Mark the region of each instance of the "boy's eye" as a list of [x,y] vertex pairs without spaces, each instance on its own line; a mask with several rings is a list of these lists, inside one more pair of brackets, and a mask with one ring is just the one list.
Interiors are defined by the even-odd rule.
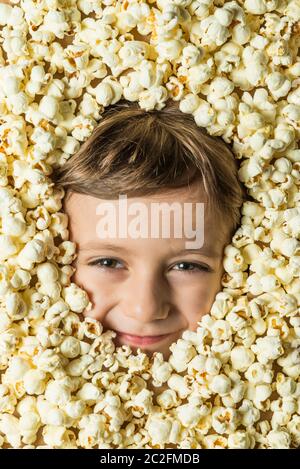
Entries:
[[113,269],[116,268],[116,264],[120,263],[121,264],[117,259],[111,258],[100,258],[102,259],[97,259],[89,263],[88,265],[99,265],[100,267],[109,268]]
[[[212,272],[211,268],[205,265],[189,262],[178,262],[173,268],[178,266],[180,267],[173,270],[177,270],[181,272],[187,273],[208,272]],[[118,269],[122,268],[122,263],[116,259],[112,258],[101,258],[90,262],[88,265],[94,266],[95,265],[99,266],[103,268],[114,269]],[[120,264],[121,267],[117,267],[117,264]]]
[[196,263],[186,262],[179,262],[173,267],[180,266],[180,268],[174,270],[177,270],[188,273],[193,273],[201,271],[208,272],[212,272],[212,270],[208,266]]

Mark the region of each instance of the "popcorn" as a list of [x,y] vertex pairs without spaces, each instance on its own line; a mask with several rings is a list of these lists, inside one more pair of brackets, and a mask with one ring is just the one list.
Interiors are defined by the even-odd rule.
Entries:
[[8,385],[3,384],[1,385],[0,386],[0,409],[1,413],[4,413],[13,414],[15,410],[15,407],[17,403],[17,398],[14,394],[11,389]]
[[208,435],[204,437],[202,443],[204,448],[207,449],[223,449],[227,448],[227,438],[217,435]]
[[154,361],[151,370],[152,378],[154,386],[159,386],[168,381],[169,378],[172,372],[172,366],[168,363],[163,361],[163,355],[158,353],[154,357]]
[[259,407],[259,403],[266,401],[271,394],[272,393],[272,389],[270,385],[268,384],[261,384],[255,387],[255,396],[254,401],[256,402],[257,406],[258,407]]
[[101,83],[96,87],[95,92],[95,96],[97,103],[103,106],[107,106],[112,103],[114,95],[113,90],[109,84],[107,83]]
[[20,293],[14,292],[7,293],[7,294],[5,298],[5,304],[7,313],[10,318],[14,320],[18,320],[23,318],[26,316],[27,312],[27,306]]
[[171,389],[175,390],[180,398],[183,399],[189,395],[190,391],[183,377],[177,374],[173,373],[170,377],[167,383],[170,388]]
[[69,402],[64,406],[64,410],[67,415],[68,416],[73,419],[80,419],[83,415],[85,411],[86,407],[86,403],[84,401],[80,400],[73,400]]
[[100,440],[104,433],[105,429],[105,419],[104,415],[91,414],[82,417],[79,422],[79,426],[80,430],[78,436],[80,446],[87,448],[91,448],[101,441]]
[[172,430],[172,423],[171,419],[164,419],[154,416],[149,418],[147,422],[147,429],[152,441],[153,445],[162,445],[170,442],[170,434]]
[[24,378],[24,388],[26,392],[30,395],[35,394],[41,394],[44,392],[46,385],[46,376],[45,372],[37,370],[30,370],[25,373],[23,380]]
[[17,269],[11,278],[10,282],[12,287],[16,289],[22,289],[30,284],[31,276],[29,272],[22,269]]
[[34,264],[38,262],[42,262],[45,257],[45,245],[42,240],[36,239],[32,239],[34,240],[28,242],[23,249],[19,252],[18,257],[18,262],[21,268],[27,270],[31,270]]
[[1,20],[0,25],[3,26],[7,25],[9,21],[11,16],[12,16],[13,10],[12,6],[2,3],[0,5],[0,16]]
[[224,320],[218,320],[213,323],[213,324],[211,328],[211,335],[214,339],[221,340],[226,340],[230,338],[232,334],[231,328],[229,324]]
[[228,438],[228,448],[233,449],[253,449],[255,444],[255,442],[253,436],[246,432],[242,431],[237,431],[237,432],[230,434]]
[[157,396],[157,402],[162,408],[167,410],[177,406],[178,402],[182,401],[178,398],[178,397],[175,390],[172,390],[168,389]]
[[18,248],[15,243],[13,238],[9,235],[5,235],[1,234],[0,237],[0,260],[3,261],[8,259],[13,255],[17,253],[18,249]]
[[250,400],[246,399],[244,399],[241,406],[239,407],[238,412],[242,425],[246,427],[249,427],[254,425],[254,423],[258,421],[260,417],[260,413],[259,411]]
[[247,317],[247,312],[246,308],[244,308],[234,307],[226,317],[226,318],[230,325],[233,330],[237,332],[246,327],[247,323],[249,323],[249,319]]
[[277,337],[265,337],[257,339],[255,344],[251,346],[251,348],[257,356],[259,362],[263,364],[267,364],[270,360],[274,360],[280,357],[284,352],[283,348],[281,344],[281,340]]
[[69,384],[60,380],[51,380],[47,383],[44,394],[47,401],[55,405],[61,406],[65,406],[71,399],[71,393],[70,386],[67,385]]
[[55,36],[59,38],[63,38],[65,30],[67,30],[68,26],[67,22],[65,20],[65,16],[64,12],[58,11],[48,11],[45,16],[42,28],[43,29],[52,33],[56,35]]
[[293,442],[295,447],[297,447],[299,444],[299,424],[300,420],[299,415],[297,415],[295,414],[292,418],[287,424],[287,427],[291,437],[292,442]]
[[73,360],[68,364],[66,369],[68,374],[71,376],[81,376],[84,371],[94,360],[90,355],[84,355],[79,358]]
[[27,443],[32,443],[36,440],[37,436],[37,432],[40,426],[40,419],[38,414],[33,412],[24,413],[20,418],[19,421],[20,434],[21,433],[23,437],[23,441]]
[[205,369],[208,374],[211,375],[217,376],[219,373],[222,367],[222,362],[218,358],[212,357],[208,357],[205,363]]
[[245,375],[247,379],[250,383],[257,384],[261,384],[266,383],[271,384],[272,382],[273,377],[273,373],[271,370],[267,369],[267,367],[259,363],[254,363],[246,370]]
[[95,319],[91,318],[86,318],[86,319],[83,325],[83,328],[85,336],[90,339],[96,339],[101,336],[103,329],[103,327],[101,323]]
[[255,360],[255,356],[251,349],[247,348],[243,346],[236,346],[231,350],[231,354],[230,356],[233,368],[236,370],[240,371],[245,372]]
[[70,286],[65,287],[63,290],[63,295],[64,299],[69,306],[71,310],[77,312],[81,312],[88,306],[89,302],[87,294],[82,290],[74,283],[71,283]]
[[277,431],[273,430],[268,433],[267,437],[268,447],[274,449],[287,449],[290,447],[290,443],[291,439],[289,433],[286,431]]
[[173,368],[178,372],[184,371],[187,367],[190,360],[196,355],[196,351],[192,344],[190,344],[181,339],[179,339],[176,344],[172,344],[170,348],[172,354],[169,361]]
[[51,425],[55,426],[66,425],[67,423],[67,417],[64,411],[54,404],[50,403],[45,400],[42,400],[38,402],[37,407],[43,425]]
[[77,357],[80,353],[81,351],[80,342],[77,338],[68,336],[64,339],[60,346],[60,350],[63,355],[68,358],[73,358]]
[[37,266],[36,273],[38,278],[41,283],[51,282],[55,282],[58,278],[58,272],[55,266],[49,262],[44,263],[40,264]]
[[13,448],[19,448],[21,445],[21,435],[19,427],[19,421],[15,416],[7,414],[6,415],[5,413],[1,415],[0,422],[0,430],[5,436],[7,441],[11,446]]
[[286,78],[278,72],[273,72],[267,76],[265,81],[274,99],[276,100],[282,97],[287,95],[291,88],[291,84],[290,80]]
[[102,394],[101,392],[94,384],[90,383],[85,383],[83,387],[78,391],[77,396],[80,400],[84,401],[88,405],[92,405],[96,403],[98,401]]
[[178,418],[183,426],[188,428],[192,428],[196,427],[201,417],[201,413],[200,408],[189,403],[190,404],[185,404],[180,406],[176,408]]
[[210,388],[213,392],[222,396],[226,395],[230,392],[231,388],[231,383],[230,379],[225,375],[221,374],[215,376],[210,384]]
[[287,397],[292,395],[295,394],[296,390],[296,383],[293,379],[289,377],[285,377],[283,373],[278,373],[276,379],[276,389],[279,395],[283,397]]
[[241,381],[234,385],[230,393],[230,397],[232,401],[233,404],[240,402],[243,398],[245,393],[246,387],[245,383]]
[[161,42],[156,45],[156,49],[159,55],[160,59],[159,61],[164,62],[162,61],[166,60],[172,61],[178,59],[181,53],[182,49],[182,45],[181,41],[174,39],[170,40]]
[[225,433],[232,433],[237,428],[238,422],[238,417],[237,413],[235,409],[220,407],[214,407],[212,410],[212,426],[215,431],[221,435]]
[[51,448],[64,448],[71,447],[70,444],[73,439],[75,439],[75,434],[71,430],[67,430],[64,426],[60,425],[46,425],[43,429],[43,438],[46,444]]
[[[0,447],[27,448],[56,448],[167,447],[172,444],[179,448],[295,448],[299,446],[299,347],[300,341],[299,299],[299,245],[300,223],[298,184],[300,173],[300,153],[297,147],[300,97],[298,84],[300,72],[294,40],[300,10],[292,0],[280,9],[277,1],[215,2],[157,1],[155,9],[151,2],[112,2],[108,0],[100,7],[89,1],[65,6],[62,12],[55,4],[33,9],[31,2],[11,5],[0,3],[0,66],[0,108],[2,117],[0,132],[0,366],[3,373],[0,388]],[[197,125],[233,144],[236,157],[241,160],[239,176],[253,199],[243,204],[241,224],[224,252],[222,286],[208,314],[203,315],[196,331],[184,331],[182,338],[172,345],[170,358],[166,363],[159,352],[150,358],[140,351],[135,356],[129,347],[114,347],[112,331],[103,332],[102,324],[91,318],[79,319],[79,314],[91,307],[87,293],[71,282],[77,246],[69,241],[68,218],[60,211],[63,192],[52,187],[50,180],[53,165],[62,165],[92,132],[106,107],[119,101],[122,96],[146,110],[163,108],[168,97],[178,102],[180,111],[192,115]],[[135,38],[135,27],[141,37],[149,35],[149,42]],[[268,421],[263,413],[270,410],[273,414]],[[154,387],[157,395],[148,389],[148,380]],[[69,44],[59,44],[66,36]]]
[[196,110],[193,114],[196,124],[200,127],[206,127],[213,123],[215,119],[216,114],[214,110],[206,101],[202,100]]

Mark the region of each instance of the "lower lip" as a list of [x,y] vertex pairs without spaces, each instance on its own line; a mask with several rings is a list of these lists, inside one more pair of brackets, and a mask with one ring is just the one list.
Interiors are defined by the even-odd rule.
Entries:
[[169,336],[169,334],[157,336],[145,336],[143,337],[120,333],[117,333],[117,334],[119,338],[127,341],[134,345],[148,345],[159,342]]

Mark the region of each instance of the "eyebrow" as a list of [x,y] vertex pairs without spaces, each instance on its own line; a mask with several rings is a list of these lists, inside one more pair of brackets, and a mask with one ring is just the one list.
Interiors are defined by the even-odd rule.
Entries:
[[[96,241],[90,241],[83,244],[80,248],[81,251],[91,251],[101,249],[105,249],[109,250],[118,251],[121,253],[131,253],[126,247],[117,246],[113,244],[107,243],[100,243]],[[216,258],[220,257],[220,253],[218,253],[213,247],[207,246],[203,246],[205,247],[194,249],[183,249],[179,251],[173,253],[174,256],[192,253],[200,254],[210,258]]]

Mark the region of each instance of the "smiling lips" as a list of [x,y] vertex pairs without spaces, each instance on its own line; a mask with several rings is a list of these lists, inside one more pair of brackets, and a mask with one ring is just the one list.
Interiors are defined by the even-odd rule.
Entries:
[[154,336],[138,336],[124,333],[116,331],[119,338],[127,341],[134,345],[147,345],[159,342],[171,334],[158,335]]

